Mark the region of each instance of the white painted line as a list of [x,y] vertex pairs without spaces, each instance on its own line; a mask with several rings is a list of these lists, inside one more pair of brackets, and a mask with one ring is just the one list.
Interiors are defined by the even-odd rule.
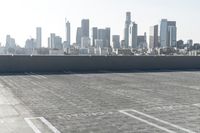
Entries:
[[43,117],[33,117],[31,118],[24,118],[25,120],[28,124],[33,130],[35,133],[43,133],[30,121],[33,120],[39,119],[54,133],[62,133],[56,129],[52,124]]
[[200,107],[200,103],[196,103],[198,104],[193,104],[194,106],[199,107]]
[[42,78],[46,79],[48,78],[42,75],[40,75],[32,72],[29,74],[35,75]]
[[150,122],[148,121],[133,115],[126,112],[122,110],[119,111],[119,112],[131,117],[143,122],[150,125],[155,127],[161,130],[165,131],[169,133],[177,133],[164,127],[158,125]]
[[33,124],[29,118],[25,118],[25,120],[28,124],[33,130],[35,133],[41,133],[39,129]]
[[29,72],[31,73],[24,73],[32,77],[39,79],[47,79],[47,77],[40,75],[39,75],[35,73]]
[[166,121],[159,119],[155,117],[141,112],[133,109],[129,109],[131,110],[123,110],[119,112],[125,112],[124,115],[126,113],[126,115],[129,114],[129,116],[133,117],[134,116],[135,119],[135,116],[131,114],[130,114],[125,111],[131,111],[139,114],[152,119],[157,121],[161,123],[163,123],[170,126],[178,129],[189,133],[196,133],[190,130],[179,126]]

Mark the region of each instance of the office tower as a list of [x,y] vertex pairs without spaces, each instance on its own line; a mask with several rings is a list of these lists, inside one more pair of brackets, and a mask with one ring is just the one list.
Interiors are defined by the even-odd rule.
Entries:
[[71,44],[71,31],[70,22],[66,20],[66,46],[63,47],[65,48],[69,48]]
[[27,39],[25,43],[25,48],[28,49],[33,49],[37,47],[37,40],[36,40],[32,38],[31,39]]
[[160,33],[160,39],[161,47],[174,47],[176,46],[177,34],[176,22],[174,21],[168,21],[167,19],[163,19],[161,20]]
[[82,28],[81,33],[82,31],[81,37],[89,37],[89,19],[83,19],[81,22],[81,30]]
[[138,48],[137,44],[137,40],[138,28],[136,23],[134,22],[133,22],[130,24],[129,31],[130,29],[129,34],[129,44],[130,44],[132,48],[137,49]]
[[42,46],[42,28],[41,27],[37,27],[36,30],[36,48],[41,48]]
[[92,44],[93,48],[95,45],[95,41],[97,38],[98,32],[98,28],[97,27],[93,27],[92,30]]
[[81,37],[82,31],[81,27],[79,27],[77,28],[76,37],[76,43],[80,48],[81,46]]
[[103,47],[109,48],[110,46],[111,48],[110,43],[110,28],[106,28],[104,29],[98,29],[97,35],[97,39],[100,40],[104,41],[103,42]]
[[51,33],[49,38],[48,39],[48,47],[52,49],[61,49],[59,50],[63,49],[62,40],[63,39],[59,36],[55,36],[57,35],[55,33]]
[[189,46],[193,46],[193,40],[189,39],[191,40],[187,40],[187,45]]
[[163,19],[161,20],[160,31],[160,39],[161,47],[168,47],[168,28],[167,19]]
[[111,29],[107,27],[105,30],[105,35],[106,33],[105,37],[106,35],[106,42],[105,47],[110,48],[111,47],[110,43]]
[[89,48],[90,46],[90,38],[88,37],[82,37],[81,40],[81,48]]
[[148,48],[147,47],[147,38],[146,33],[145,31],[144,35],[141,35],[137,36],[137,48],[144,49]]
[[177,32],[176,21],[168,21],[168,38],[169,46],[172,47],[176,47],[177,39]]
[[106,45],[106,33],[105,29],[98,29],[98,33],[97,38],[98,40],[102,40],[103,43],[103,47],[107,46]]
[[112,36],[113,48],[115,49],[119,49],[120,47],[120,36],[118,35],[114,35]]
[[95,47],[98,48],[103,48],[103,40],[101,39],[95,39]]
[[126,12],[126,18],[124,32],[124,39],[125,43],[124,41],[125,45],[125,48],[128,48],[129,46],[129,35],[130,31],[131,19],[131,12]]
[[6,38],[6,46],[4,47],[9,48],[14,48],[15,50],[16,46],[15,39],[13,37],[12,39],[10,35],[7,35]]
[[150,27],[150,31],[149,42],[149,48],[151,49],[158,48],[159,47],[158,38],[158,25],[157,25]]

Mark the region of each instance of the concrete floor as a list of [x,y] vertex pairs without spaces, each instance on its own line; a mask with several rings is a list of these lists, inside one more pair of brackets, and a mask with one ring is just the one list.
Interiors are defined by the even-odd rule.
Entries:
[[65,74],[43,75],[31,73],[27,73],[23,75],[8,75],[0,76],[0,133],[165,133],[200,133],[200,72],[153,72],[147,73],[125,73],[79,74]]

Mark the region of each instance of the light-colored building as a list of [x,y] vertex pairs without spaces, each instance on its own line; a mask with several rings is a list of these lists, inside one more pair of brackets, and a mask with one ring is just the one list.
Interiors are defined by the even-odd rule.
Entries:
[[137,49],[138,48],[137,43],[137,42],[138,28],[136,23],[134,22],[132,22],[129,28],[130,29],[129,34],[129,44],[130,44],[132,48]]
[[129,37],[130,33],[129,35],[130,31],[130,26],[132,21],[131,20],[131,12],[126,12],[126,18],[124,32],[124,48],[129,48],[129,39],[130,41]]
[[66,21],[66,42],[64,46],[64,48],[70,48],[71,42],[71,29],[70,22],[68,21]]
[[88,37],[82,37],[81,40],[81,48],[89,48],[90,46],[90,38]]
[[41,48],[42,46],[42,28],[41,27],[37,27],[36,30],[36,48]]
[[96,38],[95,43],[96,48],[103,48],[103,40],[101,39],[97,39]]
[[56,34],[55,33],[51,33],[49,38],[48,39],[48,47],[51,49],[57,49],[62,50],[63,48],[62,42],[62,38],[60,36],[56,36]]
[[158,25],[157,25],[150,27],[150,31],[149,42],[149,48],[151,49],[158,48],[159,47],[158,36]]
[[161,20],[160,31],[160,43],[162,48],[170,47],[174,47],[176,46],[177,38],[177,31],[176,22],[174,21],[168,21],[167,19],[163,19]]

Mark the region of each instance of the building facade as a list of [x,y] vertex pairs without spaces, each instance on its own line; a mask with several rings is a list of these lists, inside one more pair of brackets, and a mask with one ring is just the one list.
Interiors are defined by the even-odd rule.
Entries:
[[130,30],[130,26],[132,21],[131,20],[131,12],[126,12],[126,18],[124,32],[124,47],[127,48],[129,47],[129,43],[130,41],[129,42],[130,38],[129,40]]
[[41,27],[37,27],[36,30],[36,48],[41,48],[42,46],[42,28]]
[[168,21],[167,19],[163,19],[161,20],[160,31],[160,43],[162,48],[170,47],[174,47],[176,46],[177,38],[177,31],[176,22],[174,21]]
[[129,28],[130,32],[129,30],[129,46],[131,46],[131,48],[137,49],[138,48],[137,43],[137,42],[138,28],[136,23],[134,22],[132,22]]
[[149,48],[151,49],[158,48],[159,47],[158,36],[158,25],[156,25],[151,27],[150,28],[149,42]]
[[71,42],[71,26],[69,21],[66,21],[66,46],[65,44],[64,48],[70,48]]

